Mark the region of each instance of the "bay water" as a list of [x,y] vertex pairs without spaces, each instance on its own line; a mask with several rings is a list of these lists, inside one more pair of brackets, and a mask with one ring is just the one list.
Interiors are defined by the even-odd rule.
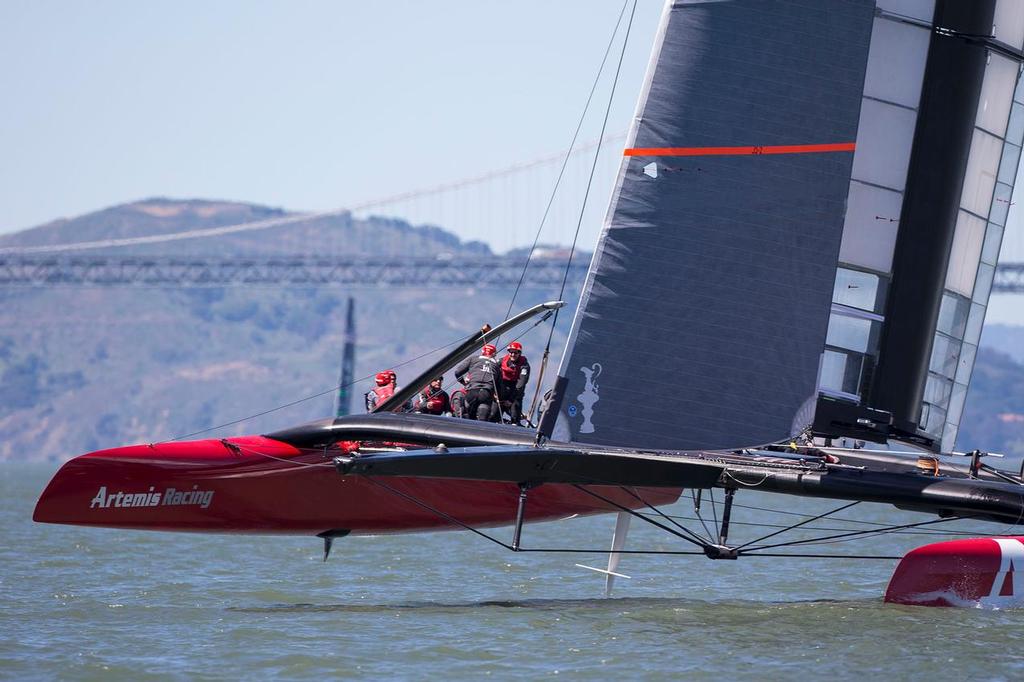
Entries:
[[[624,555],[613,598],[604,598],[604,577],[575,564],[603,567],[608,559],[600,554],[514,553],[469,532],[342,538],[325,564],[318,538],[151,533],[37,524],[31,521],[32,507],[57,465],[8,463],[0,466],[0,673],[3,679],[460,679],[503,678],[634,679],[734,679],[857,678],[1014,680],[1024,678],[1024,611],[898,607],[881,600],[895,560],[752,558],[713,562],[697,556]],[[739,491],[732,535],[738,541],[757,537],[839,504]],[[898,555],[915,546],[952,537],[948,531],[995,533],[1007,530],[997,525],[959,522],[857,541],[777,550],[814,553]],[[524,547],[606,548],[615,518],[608,515],[526,526]],[[634,519],[629,549],[688,550],[692,547]],[[838,516],[882,523],[905,523],[929,519],[880,505],[861,505]],[[683,517],[687,526],[702,531],[688,494],[665,512]],[[836,534],[829,529],[864,527],[821,519],[805,534]],[[499,527],[492,534],[509,542],[512,530]]]

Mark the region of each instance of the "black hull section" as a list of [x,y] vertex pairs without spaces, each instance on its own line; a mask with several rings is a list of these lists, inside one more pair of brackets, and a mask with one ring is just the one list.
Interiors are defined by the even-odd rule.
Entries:
[[270,438],[301,448],[323,448],[339,441],[386,441],[431,446],[441,443],[455,447],[464,447],[488,445],[509,446],[533,444],[537,434],[531,429],[521,427],[432,415],[405,413],[376,412],[371,414],[355,415],[317,421],[266,435]]
[[941,517],[956,517],[975,518],[1003,523],[1018,524],[1024,519],[1024,486],[993,481],[939,477],[910,473],[893,473],[831,467],[823,471],[767,471],[759,467],[728,467],[730,477],[757,490],[812,497],[891,504],[902,509],[936,514]]

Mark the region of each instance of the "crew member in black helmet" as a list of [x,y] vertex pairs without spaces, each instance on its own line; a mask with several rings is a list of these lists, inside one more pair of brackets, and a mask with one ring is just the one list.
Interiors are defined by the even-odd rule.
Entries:
[[414,407],[414,412],[430,414],[441,415],[449,411],[450,407],[450,403],[448,394],[443,388],[443,377],[437,377],[420,393],[415,402]]
[[499,362],[495,359],[496,347],[491,344],[485,344],[479,357],[468,359],[455,368],[455,373],[458,380],[466,385],[466,394],[463,412],[465,417],[482,421],[491,419],[492,407],[496,401],[501,379]]

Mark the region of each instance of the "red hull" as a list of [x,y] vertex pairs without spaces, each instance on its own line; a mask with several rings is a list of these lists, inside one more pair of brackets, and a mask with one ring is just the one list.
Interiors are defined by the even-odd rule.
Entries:
[[901,561],[894,573],[885,596],[885,602],[909,605],[1007,608],[1024,606],[1024,537],[1010,537],[965,539],[931,544],[912,550]]
[[[313,534],[338,529],[364,534],[419,531],[457,527],[437,515],[360,476],[341,476],[324,452],[303,450],[273,439],[255,436],[218,440],[132,446],[95,452],[72,459],[57,472],[37,503],[33,519],[38,522],[148,530],[282,534]],[[391,478],[384,483],[471,526],[505,525],[514,520],[519,488],[511,483],[413,478]],[[528,522],[555,519],[575,514],[605,513],[618,510],[568,485],[546,484],[531,491],[526,512]],[[658,488],[638,491],[649,504],[674,503],[682,490]],[[615,487],[593,486],[594,491],[632,509],[641,506],[634,497]]]

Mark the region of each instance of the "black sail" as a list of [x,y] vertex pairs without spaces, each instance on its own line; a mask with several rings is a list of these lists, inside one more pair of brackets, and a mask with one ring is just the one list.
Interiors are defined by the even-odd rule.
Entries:
[[934,450],[951,450],[955,442],[1018,169],[1024,135],[1024,91],[1019,80],[1024,31],[1024,4],[1015,0],[727,0],[706,2],[679,0],[668,3],[616,187],[556,384],[558,418],[554,436],[596,443],[682,449],[746,446],[788,438],[810,426],[816,435],[909,440]]
[[593,260],[560,373],[561,412],[556,434],[586,442],[680,449],[753,445],[786,437],[810,423],[814,410],[819,361],[825,339],[852,167],[874,6],[869,0],[801,1],[736,0],[721,2],[675,2],[667,6],[644,90],[625,153],[616,192]]

